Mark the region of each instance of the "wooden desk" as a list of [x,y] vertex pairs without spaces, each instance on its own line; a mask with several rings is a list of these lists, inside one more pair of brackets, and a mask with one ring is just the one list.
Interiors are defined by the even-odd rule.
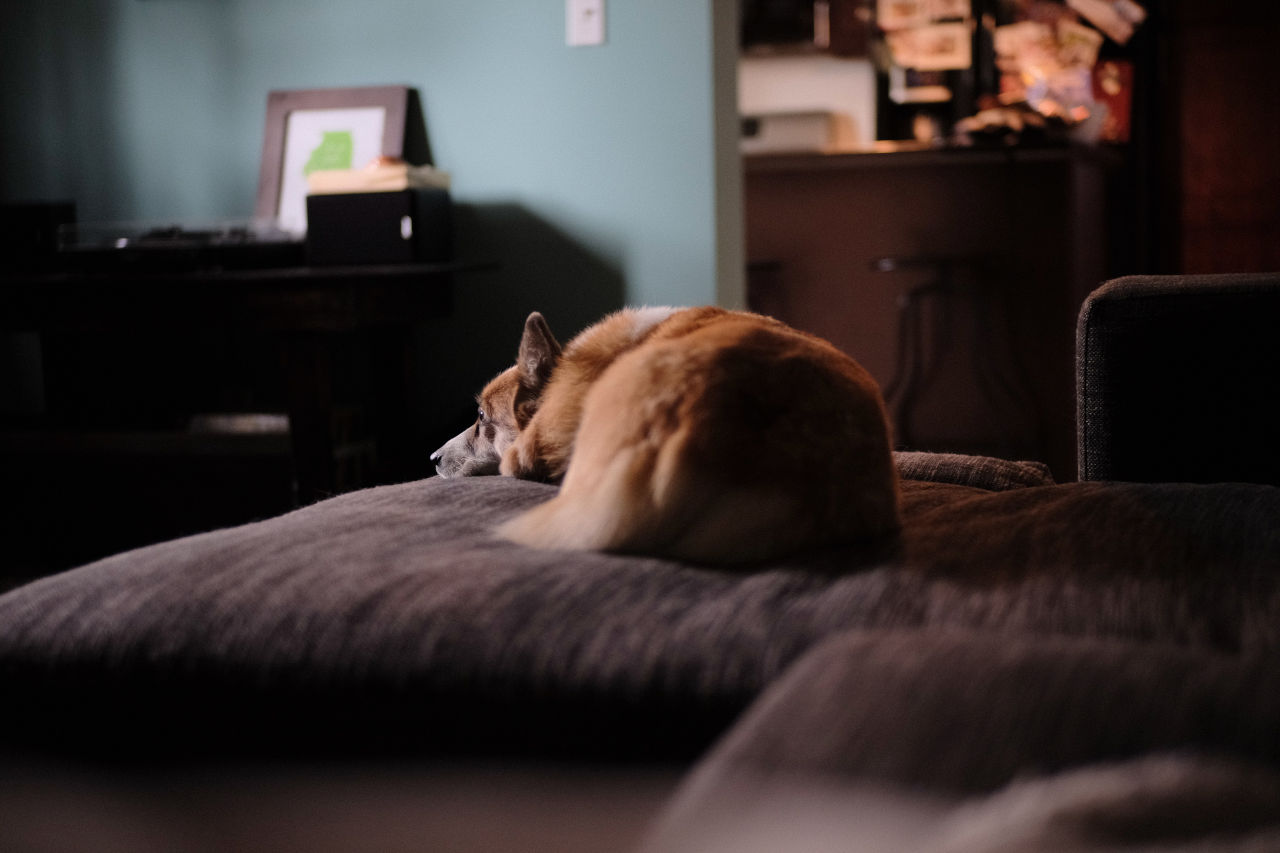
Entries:
[[[413,325],[449,313],[455,273],[480,266],[457,264],[401,264],[395,265],[339,267],[302,267],[172,272],[127,270],[29,273],[0,273],[0,328],[6,331],[35,331],[47,339],[74,340],[76,336],[107,332],[121,337],[160,330],[170,335],[211,330],[254,333],[275,340],[278,354],[278,377],[290,424],[289,439],[295,474],[297,503],[304,504],[341,490],[334,434],[336,359],[351,336],[361,335],[370,350],[363,374],[370,393],[369,425],[378,451],[377,481],[392,481],[426,474],[426,458],[408,433],[409,345]],[[49,387],[51,413],[44,426],[65,440],[69,428],[59,420],[58,389]],[[182,356],[161,352],[156,359]]]

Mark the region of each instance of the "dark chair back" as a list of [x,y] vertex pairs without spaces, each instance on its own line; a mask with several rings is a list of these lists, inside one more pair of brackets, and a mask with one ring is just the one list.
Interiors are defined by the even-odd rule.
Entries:
[[1077,418],[1080,479],[1146,482],[1248,482],[1280,485],[1280,273],[1219,275],[1133,276],[1108,281],[1084,302],[1077,328]]

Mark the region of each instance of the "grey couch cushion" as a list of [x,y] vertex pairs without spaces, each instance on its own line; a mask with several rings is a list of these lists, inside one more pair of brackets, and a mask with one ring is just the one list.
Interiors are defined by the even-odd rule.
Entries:
[[1226,655],[1162,644],[1060,637],[1009,637],[963,631],[850,631],[811,650],[775,681],[684,780],[657,825],[645,853],[754,849],[898,851],[916,853],[1019,851],[1258,851],[1280,849],[1280,674],[1271,655]]
[[304,752],[519,754],[684,760],[697,754],[784,668],[820,640],[852,628],[964,627],[1006,633],[1141,638],[1230,651],[1280,648],[1279,489],[1263,486],[1069,484],[995,492],[947,483],[903,481],[904,539],[887,547],[839,549],[731,572],[630,556],[529,551],[498,540],[489,533],[496,522],[551,495],[546,485],[503,478],[421,481],[344,495],[274,519],[144,548],[33,583],[0,597],[0,746],[135,754]]
[[1280,673],[1272,654],[1230,655],[1167,645],[1064,637],[1007,637],[963,631],[854,631],[828,641],[808,653],[771,687],[702,762],[700,788],[710,787],[739,773],[845,778],[956,793],[994,790],[1022,775],[1051,773],[1074,767],[1159,752],[1191,751],[1280,766]]

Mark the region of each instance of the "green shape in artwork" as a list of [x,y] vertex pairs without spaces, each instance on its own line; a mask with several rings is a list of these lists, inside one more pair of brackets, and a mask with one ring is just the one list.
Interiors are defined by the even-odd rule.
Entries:
[[303,175],[309,175],[316,170],[348,169],[352,167],[353,149],[353,139],[351,131],[324,131],[321,142],[311,153],[303,169]]

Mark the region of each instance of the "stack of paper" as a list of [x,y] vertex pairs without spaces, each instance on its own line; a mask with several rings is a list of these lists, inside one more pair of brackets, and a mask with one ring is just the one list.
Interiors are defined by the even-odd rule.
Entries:
[[413,166],[401,161],[387,161],[381,159],[362,169],[315,170],[307,177],[309,194],[327,194],[385,192],[424,188],[449,189],[450,175],[429,165]]

